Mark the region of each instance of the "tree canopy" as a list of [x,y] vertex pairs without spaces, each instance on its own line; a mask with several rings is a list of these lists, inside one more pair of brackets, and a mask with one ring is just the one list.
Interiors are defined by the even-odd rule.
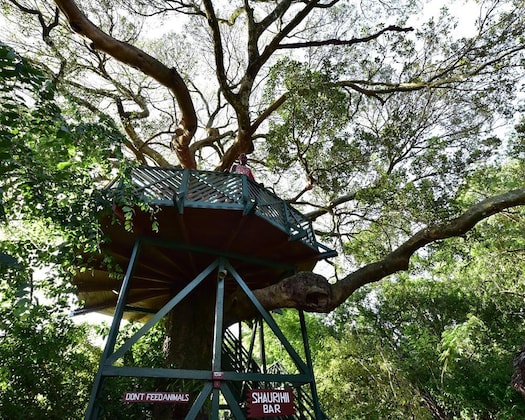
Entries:
[[[128,157],[148,164],[227,169],[240,152],[250,152],[260,172],[292,201],[305,205],[312,220],[324,216],[320,231],[336,238],[349,251],[371,231],[381,239],[365,242],[381,242],[373,258],[381,261],[352,272],[330,289],[332,297],[310,310],[330,311],[363,284],[407,268],[410,255],[429,242],[463,234],[486,216],[523,203],[523,190],[518,189],[475,205],[462,217],[450,220],[466,209],[455,204],[458,190],[471,170],[495,157],[500,141],[491,130],[513,112],[513,101],[520,78],[521,36],[514,36],[523,25],[518,3],[504,2],[471,6],[480,14],[467,36],[461,33],[458,21],[444,8],[426,22],[413,19],[421,6],[394,2],[364,8],[350,2],[280,2],[219,5],[207,0],[200,3],[168,2],[134,2],[86,4],[81,10],[74,1],[57,1],[55,6],[12,2],[6,17],[32,23],[13,35],[13,42],[40,35],[41,43],[24,46],[68,99],[95,116],[105,109],[119,119],[126,136],[121,140]],[[180,24],[180,29],[150,39],[143,35],[145,25],[169,22]],[[291,183],[291,176],[305,181]],[[351,266],[358,269],[348,251]]]

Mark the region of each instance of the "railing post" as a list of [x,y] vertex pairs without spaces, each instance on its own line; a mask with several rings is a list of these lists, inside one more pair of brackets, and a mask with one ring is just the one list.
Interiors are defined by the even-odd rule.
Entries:
[[186,199],[188,190],[190,171],[189,169],[185,169],[182,177],[181,184],[179,190],[174,193],[173,200],[175,206],[177,207],[179,214],[183,214]]

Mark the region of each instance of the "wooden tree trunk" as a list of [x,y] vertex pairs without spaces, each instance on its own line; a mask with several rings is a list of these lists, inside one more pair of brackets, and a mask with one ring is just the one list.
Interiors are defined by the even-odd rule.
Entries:
[[514,362],[514,371],[512,376],[511,383],[514,389],[525,399],[525,345],[523,345],[519,352],[515,355]]
[[[182,369],[203,370],[211,370],[216,288],[214,279],[208,279],[175,307],[168,315],[166,322],[166,335],[164,349],[166,367]],[[191,402],[195,398],[202,387],[202,382],[193,383],[188,380],[176,380],[160,379],[157,386],[159,391],[179,391],[190,392]],[[184,419],[191,406],[190,404],[158,404],[154,406],[153,417],[160,420],[175,419]],[[199,418],[205,419],[209,418],[205,408]]]

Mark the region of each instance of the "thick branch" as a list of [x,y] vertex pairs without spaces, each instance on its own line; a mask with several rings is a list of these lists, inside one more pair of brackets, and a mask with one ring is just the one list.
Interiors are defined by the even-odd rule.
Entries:
[[123,63],[138,69],[172,91],[176,99],[182,114],[181,131],[174,140],[174,148],[183,167],[196,168],[195,158],[189,152],[189,145],[197,128],[197,117],[189,91],[186,84],[176,69],[168,67],[143,51],[125,42],[117,40],[104,32],[90,21],[78,8],[74,1],[68,0],[54,0],[68,20],[71,27],[74,31],[91,40],[93,48],[102,51]]
[[514,370],[511,382],[512,386],[516,391],[520,393],[523,398],[525,398],[525,344],[520,350],[514,357]]
[[294,43],[283,43],[277,46],[277,49],[288,49],[297,48],[316,47],[332,45],[342,46],[346,46],[353,45],[360,43],[365,43],[375,39],[387,32],[409,32],[415,30],[411,27],[406,28],[395,26],[396,25],[391,25],[373,34],[365,37],[359,38],[354,38],[349,40],[331,39],[315,41],[311,41]]
[[[191,145],[190,150],[194,153],[203,148],[208,146],[212,146],[214,143],[218,143],[223,139],[229,137],[233,137],[236,133],[232,131],[228,131],[221,134],[216,135],[212,134],[208,135],[206,138],[196,141]],[[216,169],[219,170],[221,169]]]
[[305,215],[309,220],[313,221],[319,217],[325,214],[330,213],[338,206],[347,202],[355,199],[356,195],[354,192],[350,194],[339,197],[335,200],[331,201],[327,206],[314,211],[310,212]]
[[42,38],[47,45],[53,46],[53,44],[50,40],[49,37],[51,30],[58,26],[59,18],[59,12],[57,8],[55,11],[54,17],[50,24],[46,23],[44,16],[41,11],[23,6],[22,4],[15,0],[8,0],[17,7],[23,12],[29,14],[36,15],[40,24],[42,28]]
[[281,29],[266,47],[256,61],[251,62],[247,73],[250,73],[253,77],[268,60],[279,47],[283,39],[290,34],[292,30],[296,28],[311,12],[318,4],[320,0],[313,0],[306,3],[305,7],[301,10],[287,23],[285,27]]
[[[391,274],[408,269],[411,256],[418,250],[433,242],[453,237],[462,236],[481,221],[508,208],[525,205],[525,187],[493,197],[488,198],[474,205],[459,217],[444,223],[428,227],[416,233],[399,247],[379,261],[369,264],[354,272],[349,274],[339,282],[331,284],[322,276],[313,273],[303,272],[287,278],[276,284],[263,289],[254,290],[254,294],[262,305],[268,310],[283,308],[299,308],[306,311],[327,313],[333,310],[347,300],[352,293],[364,285],[381,280]],[[240,319],[246,319],[255,315],[254,309],[244,294],[239,293],[231,302],[228,312],[227,320],[234,322]]]
[[366,284],[374,282],[396,272],[408,269],[411,256],[417,251],[430,243],[440,240],[463,235],[481,221],[508,208],[525,205],[525,188],[515,190],[497,196],[488,198],[473,206],[459,217],[450,221],[420,230],[399,247],[380,261],[368,265],[355,272],[350,274],[333,287],[337,290],[334,304],[334,308],[343,302],[356,290]]
[[382,95],[400,92],[411,92],[428,89],[443,87],[460,83],[470,79],[480,74],[489,67],[518,52],[522,51],[524,47],[520,45],[502,53],[489,60],[486,61],[465,72],[460,72],[461,69],[467,66],[463,64],[448,68],[446,72],[442,72],[438,75],[433,76],[427,81],[421,81],[395,84],[383,82],[372,82],[368,80],[361,80],[339,81],[334,86],[346,87],[354,90],[364,95],[377,98],[382,101],[378,95]]
[[213,40],[213,47],[217,77],[221,90],[228,101],[235,103],[236,99],[227,82],[226,70],[224,64],[224,58],[221,33],[217,17],[211,0],[204,0],[203,2],[205,9],[208,24],[210,28]]
[[282,95],[260,114],[256,120],[252,123],[251,128],[251,135],[255,132],[263,122],[287,100],[289,95],[286,93]]
[[249,105],[249,100],[255,79],[260,70],[272,55],[281,41],[309,15],[319,2],[319,0],[308,1],[303,8],[291,19],[285,27],[280,30],[266,47],[259,54],[259,39],[261,35],[271,24],[284,15],[292,3],[291,0],[285,0],[278,2],[275,8],[263,19],[257,23],[247,1],[243,7],[246,13],[248,22],[248,66],[236,93],[232,92],[226,81],[226,75],[224,67],[220,32],[212,2],[208,0],[204,0],[208,20],[212,33],[218,77],[222,92],[227,100],[235,110],[238,124],[237,138],[233,145],[227,150],[218,166],[219,171],[226,169],[241,152],[250,153],[253,149],[253,134],[270,113],[284,102],[286,95],[281,98],[252,124],[250,120]]

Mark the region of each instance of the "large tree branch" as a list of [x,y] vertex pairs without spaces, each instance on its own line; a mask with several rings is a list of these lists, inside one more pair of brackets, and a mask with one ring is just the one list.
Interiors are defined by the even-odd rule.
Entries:
[[418,81],[403,83],[396,83],[378,82],[367,80],[352,80],[335,82],[334,86],[346,87],[354,90],[364,95],[380,99],[379,95],[383,95],[400,92],[412,92],[427,89],[439,88],[457,84],[463,82],[481,74],[484,70],[525,49],[525,47],[520,45],[501,53],[493,58],[482,63],[476,66],[471,69],[467,67],[467,63],[463,63],[447,68],[447,72],[443,71],[440,74],[432,76],[428,81]]
[[[237,139],[223,156],[217,168],[221,170],[228,168],[232,161],[242,152],[249,153],[253,148],[253,135],[266,118],[286,100],[286,94],[280,98],[252,123],[250,119],[249,106],[249,99],[257,74],[276,50],[282,40],[307,17],[318,4],[319,0],[308,1],[303,8],[296,13],[293,17],[274,37],[260,53],[258,47],[261,34],[273,23],[284,15],[293,2],[289,0],[284,0],[277,3],[275,8],[263,19],[257,23],[248,2],[245,2],[244,7],[248,23],[248,40],[247,44],[248,60],[246,71],[239,85],[238,92],[234,94],[227,84],[223,60],[220,32],[211,0],[204,0],[209,24],[212,32],[218,77],[223,94],[236,111],[238,126]],[[336,0],[325,7],[331,6],[339,1]]]
[[288,93],[285,93],[276,100],[258,116],[256,120],[252,123],[251,128],[251,134],[255,133],[255,132],[264,121],[283,104],[285,103],[289,96]]
[[357,193],[349,193],[351,194],[344,195],[332,201],[326,206],[310,212],[305,215],[309,220],[313,221],[325,214],[330,213],[338,206],[347,202],[355,199]]
[[58,26],[59,20],[59,11],[56,7],[53,19],[48,25],[43,14],[40,10],[34,9],[29,8],[24,6],[16,0],[9,0],[12,4],[19,8],[23,12],[29,14],[36,15],[40,24],[42,28],[42,38],[47,45],[53,46],[53,44],[50,40],[49,36],[51,32],[51,30]]
[[196,168],[195,157],[190,153],[189,146],[197,128],[197,118],[193,103],[187,85],[175,68],[170,68],[138,48],[125,42],[117,40],[104,32],[88,19],[72,0],[54,0],[68,20],[71,27],[74,31],[91,40],[93,48],[102,51],[123,63],[138,69],[172,91],[178,103],[182,115],[180,130],[174,140],[174,147],[182,167]]
[[[262,116],[252,124],[250,120],[249,105],[249,99],[255,79],[260,70],[272,55],[281,41],[310,14],[320,0],[314,0],[307,2],[303,9],[296,14],[285,27],[280,30],[260,54],[258,47],[260,36],[271,24],[284,15],[292,3],[290,0],[284,0],[277,4],[275,8],[263,19],[257,24],[247,1],[245,7],[248,19],[248,65],[244,76],[240,84],[238,92],[230,102],[237,112],[238,132],[236,143],[225,153],[218,167],[224,169],[242,152],[251,152],[253,148],[252,136],[268,114]],[[280,105],[278,99],[276,106]]]
[[411,27],[405,28],[393,25],[391,25],[375,33],[365,37],[358,38],[354,38],[349,40],[331,39],[322,40],[316,41],[311,41],[292,43],[282,43],[276,47],[279,49],[291,49],[300,48],[315,47],[331,45],[344,46],[354,45],[360,43],[365,43],[375,39],[379,37],[383,34],[387,32],[409,32],[415,30]]
[[[347,300],[350,295],[364,285],[378,281],[394,273],[408,269],[411,256],[420,249],[433,242],[453,237],[462,236],[481,221],[508,208],[525,205],[525,187],[496,196],[488,198],[474,205],[460,216],[449,221],[422,229],[416,233],[396,249],[381,260],[367,265],[348,275],[337,283],[331,284],[323,276],[308,272],[302,272],[287,278],[279,283],[262,289],[254,290],[255,295],[264,308],[271,310],[281,308],[298,308],[306,311],[326,313],[330,312]],[[231,301],[226,317],[229,321],[233,322],[256,315],[252,304],[244,294],[240,292]]]
[[[307,2],[304,8],[297,13],[275,36],[271,41],[264,49],[257,59],[251,62],[247,70],[247,74],[250,74],[253,79],[260,69],[265,64],[278,48],[282,41],[287,36],[307,17],[318,4],[320,0],[312,0]],[[273,16],[274,20],[279,16]]]
[[203,4],[205,8],[206,16],[213,40],[213,46],[216,70],[217,78],[222,92],[227,100],[235,106],[236,98],[228,84],[224,59],[222,40],[219,24],[212,1],[210,0],[203,0]]

